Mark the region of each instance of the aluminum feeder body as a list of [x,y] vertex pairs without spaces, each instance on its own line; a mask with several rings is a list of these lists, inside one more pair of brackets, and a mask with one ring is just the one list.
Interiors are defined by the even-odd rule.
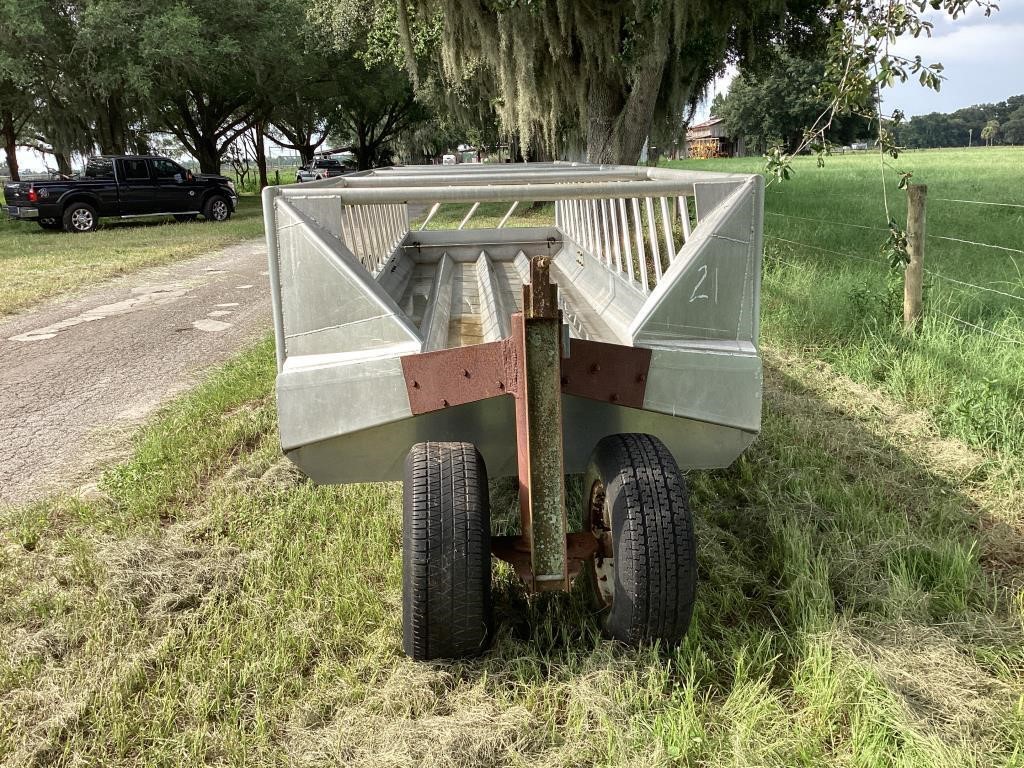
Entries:
[[[762,369],[758,346],[763,204],[763,177],[650,168],[561,164],[392,167],[295,186],[267,188],[264,199],[277,352],[277,397],[282,449],[314,482],[341,483],[402,479],[405,457],[413,444],[428,441],[470,442],[478,446],[491,477],[517,474],[517,414],[509,352],[534,257],[547,256],[561,321],[560,410],[564,473],[583,472],[593,447],[606,435],[643,432],[662,439],[682,469],[726,467],[752,442],[761,425]],[[554,226],[509,226],[531,201],[554,201]],[[472,229],[480,204],[504,203],[498,225]],[[444,205],[463,204],[452,229],[427,228]],[[410,206],[427,222],[410,226]]]

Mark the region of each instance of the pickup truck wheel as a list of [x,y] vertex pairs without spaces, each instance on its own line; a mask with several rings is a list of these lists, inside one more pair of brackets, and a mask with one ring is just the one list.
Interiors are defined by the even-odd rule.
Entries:
[[60,230],[63,228],[61,221],[55,218],[42,218],[37,220],[37,222],[42,229],[51,231]]
[[186,222],[191,222],[196,220],[198,214],[179,214],[174,216],[175,221],[183,223]]
[[86,203],[76,202],[70,204],[65,210],[62,218],[63,230],[72,233],[84,233],[93,231],[97,228],[98,217],[94,208]]
[[231,210],[227,200],[223,196],[215,195],[209,198],[206,202],[203,209],[203,215],[208,221],[221,222],[228,220],[231,215]]

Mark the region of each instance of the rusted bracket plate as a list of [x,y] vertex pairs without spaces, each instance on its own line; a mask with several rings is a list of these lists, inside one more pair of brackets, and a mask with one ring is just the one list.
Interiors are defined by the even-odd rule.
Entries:
[[412,413],[417,415],[450,407],[517,392],[519,376],[518,354],[511,339],[406,356],[401,361]]
[[[502,395],[517,395],[520,391],[520,354],[514,338],[505,340],[405,356],[401,361],[412,413],[417,415]],[[565,394],[642,409],[652,350],[573,338],[570,345],[570,356],[561,358],[561,391]]]
[[[564,589],[566,585],[559,581],[534,581],[531,559],[530,545],[524,536],[492,536],[491,547],[494,556],[510,564],[526,586],[539,591]],[[581,572],[586,561],[592,558],[597,551],[598,541],[590,532],[566,534],[567,572],[568,581],[570,585]]]
[[647,379],[652,354],[650,349],[573,338],[569,347],[570,355],[561,360],[561,387],[563,393],[614,404],[636,408],[643,408]]

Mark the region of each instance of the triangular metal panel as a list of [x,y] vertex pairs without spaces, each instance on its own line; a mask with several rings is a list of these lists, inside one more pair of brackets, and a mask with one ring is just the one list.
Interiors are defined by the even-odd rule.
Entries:
[[341,241],[283,200],[278,197],[275,201],[278,223],[278,256],[282,296],[283,321],[287,355],[331,354],[394,347],[419,349],[423,340],[409,319],[393,299],[366,270]]

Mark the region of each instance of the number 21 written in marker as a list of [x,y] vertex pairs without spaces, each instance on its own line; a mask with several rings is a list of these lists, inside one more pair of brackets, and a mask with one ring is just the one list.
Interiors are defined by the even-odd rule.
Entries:
[[[697,270],[700,274],[700,278],[694,288],[689,299],[690,303],[700,300],[706,300],[712,298],[706,293],[701,292],[701,289],[707,279],[708,273],[708,266],[702,263]],[[717,305],[718,299],[718,268],[716,267],[714,271],[714,301]]]

